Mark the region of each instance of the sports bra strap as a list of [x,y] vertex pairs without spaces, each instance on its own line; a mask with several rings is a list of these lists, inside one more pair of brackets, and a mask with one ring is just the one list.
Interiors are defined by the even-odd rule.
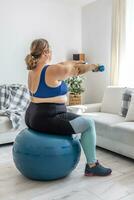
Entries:
[[[43,83],[44,83],[45,72],[49,65],[45,65],[42,70],[40,76],[39,85]],[[30,90],[29,93],[30,91],[30,96],[34,96],[35,93],[32,93]],[[38,87],[39,87],[39,86],[38,85]],[[37,90],[38,90],[38,89],[37,88]]]
[[41,73],[40,78],[39,85],[41,81],[42,84],[43,83],[44,83],[45,74],[46,70],[47,69],[49,65],[45,65],[42,70]]

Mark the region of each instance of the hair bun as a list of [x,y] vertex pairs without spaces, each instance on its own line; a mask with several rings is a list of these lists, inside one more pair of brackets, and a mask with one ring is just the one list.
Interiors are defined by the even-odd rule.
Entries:
[[27,63],[27,68],[28,70],[32,70],[36,68],[41,57],[44,51],[48,53],[49,51],[49,44],[47,40],[40,38],[42,39],[37,39],[33,41],[30,47],[30,54],[27,55],[25,59],[26,65]]
[[34,55],[28,54],[25,59],[26,65],[27,63],[27,68],[28,70],[32,70],[36,68],[38,61],[38,59],[33,56]]

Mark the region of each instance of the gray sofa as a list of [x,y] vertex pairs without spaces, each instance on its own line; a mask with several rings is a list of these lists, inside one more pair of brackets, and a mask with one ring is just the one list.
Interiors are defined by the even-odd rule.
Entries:
[[21,121],[21,126],[17,129],[16,130],[12,127],[12,123],[11,122],[8,118],[9,117],[4,116],[0,116],[0,145],[10,143],[14,141],[15,139],[15,138],[20,131],[26,127],[24,120],[24,116]]
[[120,115],[121,110],[122,94],[125,89],[126,88],[116,87],[108,87],[105,92],[102,103],[81,105],[71,106],[68,107],[68,111],[74,112],[81,115],[87,115],[91,117],[95,120],[97,139],[97,146],[99,146],[112,151],[126,156],[134,159],[134,121],[126,121],[125,118]]

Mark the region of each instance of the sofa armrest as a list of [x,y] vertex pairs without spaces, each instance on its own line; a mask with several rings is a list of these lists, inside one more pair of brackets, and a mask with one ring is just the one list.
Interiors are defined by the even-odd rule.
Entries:
[[78,114],[86,113],[91,112],[100,112],[101,108],[101,105],[103,104],[99,103],[95,103],[93,104],[89,104],[79,105],[67,106],[67,110],[68,112],[72,112]]
[[86,107],[85,112],[100,112],[101,111],[101,107],[102,103],[96,103],[92,104],[85,104]]

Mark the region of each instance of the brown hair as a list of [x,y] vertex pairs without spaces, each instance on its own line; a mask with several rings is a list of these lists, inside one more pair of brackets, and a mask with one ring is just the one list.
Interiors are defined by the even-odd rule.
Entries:
[[30,54],[27,55],[25,59],[25,60],[27,67],[28,70],[32,70],[36,68],[38,63],[39,59],[44,51],[47,53],[49,52],[49,44],[47,40],[43,39],[37,39],[33,41],[30,47]]

